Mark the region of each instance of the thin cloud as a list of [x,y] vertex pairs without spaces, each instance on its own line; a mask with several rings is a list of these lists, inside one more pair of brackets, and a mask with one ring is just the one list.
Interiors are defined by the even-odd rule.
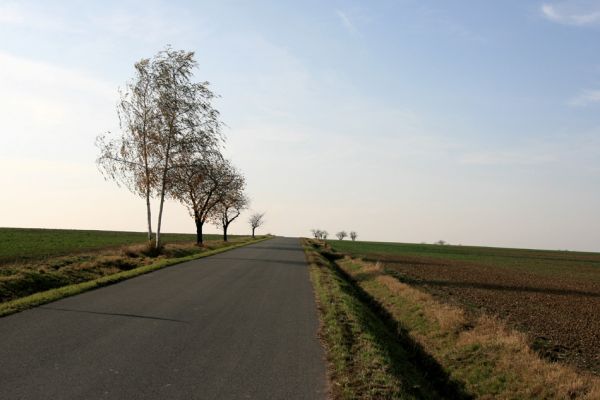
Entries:
[[[59,6],[54,7],[45,5],[34,7],[30,4],[15,2],[0,3],[0,26],[12,26],[37,31],[79,34],[94,32],[101,32],[103,37],[110,36],[127,37],[148,42],[160,40],[164,41],[165,36],[170,39],[189,36],[191,31],[191,27],[195,25],[188,15],[180,8],[173,6],[166,7],[163,3],[155,3],[146,6],[139,10],[133,10],[123,7],[105,8],[97,11],[90,7],[85,9],[77,19],[70,18],[68,8]],[[195,29],[196,35],[207,36],[213,29],[212,24],[208,21],[202,19]]]
[[340,10],[335,10],[335,12],[342,24],[350,33],[354,34],[358,34],[359,32],[355,24],[348,15],[348,14]]
[[600,102],[600,90],[595,89],[593,90],[584,90],[579,94],[570,100],[569,99],[568,105],[578,107],[584,106],[588,106],[588,105]]
[[483,152],[484,151],[466,154],[459,158],[459,164],[486,166],[526,166],[544,164],[555,161],[554,155],[548,154],[534,154],[522,152],[511,151]]
[[544,3],[541,7],[541,12],[544,17],[550,21],[565,25],[580,26],[588,26],[600,24],[600,5],[596,2],[567,2],[562,3]]
[[21,9],[14,3],[6,3],[1,5],[0,6],[0,24],[5,25],[19,25],[24,22],[25,18]]
[[0,52],[0,86],[4,92],[0,100],[0,118],[6,126],[6,131],[13,133],[4,140],[8,148],[18,148],[26,143],[25,148],[55,148],[60,138],[71,143],[85,141],[83,132],[89,132],[99,128],[94,124],[99,123],[100,127],[110,128],[117,94],[115,83],[102,80],[83,71],[52,64],[46,62],[19,57],[8,53]]
[[458,20],[442,9],[430,6],[420,6],[416,12],[416,17],[411,20],[410,24],[414,26],[421,33],[429,34],[433,32],[444,37],[450,36],[464,41],[478,43],[483,43],[487,42],[487,38],[466,26],[463,22]]
[[7,2],[0,5],[0,25],[8,26],[12,26],[42,31],[73,33],[82,33],[84,26],[75,27],[73,23],[68,23],[64,15],[64,10],[59,7],[48,7],[44,5],[40,7],[32,7],[31,5],[20,2]]

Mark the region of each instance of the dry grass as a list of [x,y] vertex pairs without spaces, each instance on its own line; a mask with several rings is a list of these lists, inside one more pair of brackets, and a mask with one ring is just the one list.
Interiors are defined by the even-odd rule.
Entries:
[[329,365],[330,397],[336,399],[432,399],[452,398],[436,391],[431,386],[423,372],[410,361],[408,352],[396,338],[395,334],[363,303],[351,284],[344,279],[330,263],[310,246],[305,246],[306,254],[310,267],[310,273],[320,314],[320,336],[326,350]]
[[487,315],[469,318],[461,308],[436,301],[431,295],[399,281],[386,273],[382,265],[348,258],[338,261],[339,266],[356,280],[357,284],[383,306],[408,331],[410,335],[448,371],[452,377],[464,383],[468,391],[478,398],[487,399],[600,399],[600,379],[592,375],[577,372],[573,368],[541,359],[529,346],[525,335],[510,329],[498,319]]
[[[90,252],[66,256],[50,257],[35,260],[16,262],[0,265],[0,303],[13,300],[36,293],[65,286],[84,282],[104,277],[171,259],[187,257],[227,245],[219,240],[207,241],[206,246],[198,247],[193,242],[166,244],[158,256],[147,244],[140,244],[97,250]],[[249,240],[249,237],[238,237],[230,241],[231,246]]]

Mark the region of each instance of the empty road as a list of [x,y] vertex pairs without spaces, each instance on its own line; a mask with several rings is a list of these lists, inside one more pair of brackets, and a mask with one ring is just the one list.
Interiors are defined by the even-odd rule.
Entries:
[[318,320],[306,263],[298,239],[277,238],[164,269],[110,286],[71,297],[0,319],[0,399],[311,399],[325,399],[325,374],[324,355],[317,338]]

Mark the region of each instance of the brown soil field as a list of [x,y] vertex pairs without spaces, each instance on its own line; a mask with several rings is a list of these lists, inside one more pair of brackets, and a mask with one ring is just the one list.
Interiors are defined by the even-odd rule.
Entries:
[[371,254],[364,259],[382,262],[387,270],[406,282],[424,289],[447,302],[458,304],[475,314],[483,312],[497,316],[528,335],[532,347],[545,357],[557,361],[564,361],[577,367],[600,375],[600,282],[598,278],[600,271],[596,266],[574,265],[560,273],[556,270],[549,274],[518,268],[508,268],[465,260],[448,259],[442,260],[436,257],[422,257],[414,255],[386,254]]

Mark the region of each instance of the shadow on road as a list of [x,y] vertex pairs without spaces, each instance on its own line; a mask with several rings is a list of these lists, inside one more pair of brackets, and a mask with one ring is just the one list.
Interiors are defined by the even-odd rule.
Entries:
[[117,316],[122,317],[135,318],[157,320],[189,324],[190,323],[186,321],[166,318],[161,317],[147,316],[133,314],[119,313],[114,313],[94,311],[59,308],[44,306],[42,306],[37,308],[47,310],[69,312],[80,313],[102,315]]

